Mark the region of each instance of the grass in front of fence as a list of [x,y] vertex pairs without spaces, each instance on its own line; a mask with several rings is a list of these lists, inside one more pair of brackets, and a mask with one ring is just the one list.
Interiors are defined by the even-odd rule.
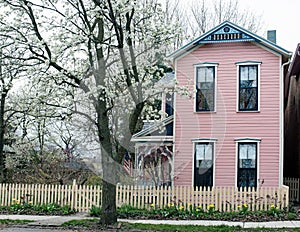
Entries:
[[[187,208],[182,205],[175,205],[171,204],[163,208],[160,208],[153,206],[149,209],[139,209],[131,206],[125,205],[117,209],[118,218],[129,219],[154,219],[158,220],[162,219],[185,220],[216,220],[239,221],[266,221],[289,220],[300,220],[299,215],[294,212],[289,212],[285,210],[281,210],[274,205],[270,206],[269,210],[265,211],[250,211],[245,203],[239,207],[239,211],[225,212],[220,212],[216,210],[213,204],[209,205],[206,210],[198,206],[189,205]],[[90,211],[90,215],[96,217],[101,217],[101,208],[93,206]]]
[[13,224],[26,224],[31,222],[35,222],[32,220],[20,220],[4,219],[0,219],[0,224],[6,224],[4,225]]
[[99,219],[83,219],[81,220],[71,220],[62,224],[61,226],[66,227],[87,227],[87,228],[96,225],[94,224],[99,224]]
[[[300,228],[282,228],[284,229],[276,228],[252,228],[248,229],[237,226],[225,226],[227,225],[215,226],[181,225],[153,224],[126,223],[122,222],[110,227],[111,228],[117,228],[121,231],[167,231],[173,232],[182,231],[189,232],[194,231],[217,232],[236,232],[241,231],[245,232],[262,231],[266,232],[267,231],[276,231],[281,232],[298,231],[300,232]],[[61,226],[71,229],[82,228],[92,229],[96,230],[105,229],[101,227],[99,223],[99,219],[86,219],[82,220],[73,220],[65,223]]]
[[11,205],[9,206],[1,206],[0,209],[0,213],[5,213],[10,214],[8,213],[17,214],[26,214],[31,215],[29,214],[38,215],[68,215],[76,213],[76,211],[68,206],[61,206],[57,204],[53,203],[44,204],[40,205],[34,205],[30,202],[21,202],[17,200],[13,200]]
[[138,224],[122,223],[122,227],[120,227],[124,230],[131,230],[136,231],[134,230],[156,231],[166,231],[175,232],[179,231],[190,232],[200,231],[211,232],[248,232],[258,231],[263,232],[271,231],[284,232],[296,231],[300,232],[300,228],[248,228],[244,228],[237,226],[228,226],[224,225],[218,226],[207,226],[185,225],[169,225],[161,224],[157,225],[149,224]]

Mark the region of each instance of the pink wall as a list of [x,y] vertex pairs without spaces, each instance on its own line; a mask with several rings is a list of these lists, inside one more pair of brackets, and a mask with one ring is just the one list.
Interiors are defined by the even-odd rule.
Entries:
[[[197,138],[210,138],[217,139],[215,150],[216,161],[215,166],[215,173],[214,186],[234,186],[236,183],[236,167],[237,163],[235,138],[261,138],[259,155],[258,159],[259,163],[258,178],[265,181],[263,186],[278,186],[279,182],[279,133],[280,127],[279,116],[279,103],[280,57],[266,50],[251,43],[225,43],[204,45],[181,58],[177,60],[176,77],[180,85],[186,86],[190,82],[193,89],[195,75],[194,70],[194,64],[205,62],[214,62],[219,63],[216,74],[217,96],[216,113],[194,113],[194,100],[177,94],[175,102],[176,115],[175,120],[175,157],[174,161],[175,171],[175,185],[193,185],[193,144],[191,140]],[[260,73],[260,112],[236,112],[237,102],[237,69],[236,62],[242,62],[249,60],[262,62]]]

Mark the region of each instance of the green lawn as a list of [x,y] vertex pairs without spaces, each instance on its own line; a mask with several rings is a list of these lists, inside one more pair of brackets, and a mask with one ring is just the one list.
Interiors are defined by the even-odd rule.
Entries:
[[[210,226],[180,225],[169,225],[161,224],[157,225],[147,224],[140,224],[122,223],[114,226],[117,227],[121,227],[119,231],[137,231],[144,230],[148,232],[151,231],[168,231],[173,232],[184,231],[189,232],[193,231],[210,232],[236,232],[265,231],[270,231],[287,232],[298,231],[300,232],[300,228],[282,229],[253,229],[255,228],[248,229],[244,229],[240,227],[236,226],[224,226],[226,225],[218,226]],[[88,220],[75,220],[64,223],[63,227],[64,226],[70,228],[75,228],[77,227],[91,229],[102,229],[104,228],[99,228],[98,219],[90,219]]]

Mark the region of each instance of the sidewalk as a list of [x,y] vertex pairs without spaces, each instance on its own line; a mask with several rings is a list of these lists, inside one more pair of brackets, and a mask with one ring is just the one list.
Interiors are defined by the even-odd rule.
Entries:
[[93,217],[89,217],[88,214],[77,213],[77,214],[69,216],[49,216],[29,215],[0,215],[0,219],[22,220],[29,220],[34,222],[30,222],[26,225],[31,226],[40,226],[57,227],[61,226],[64,223],[69,221],[74,220],[91,219]]
[[239,226],[242,228],[300,228],[300,221],[283,221],[261,222],[238,222],[220,221],[198,220],[134,220],[120,219],[117,221],[122,222],[134,223],[147,224],[158,224],[179,225],[191,225],[212,226],[218,226],[222,225],[233,226]]
[[[136,220],[118,219],[119,222],[135,223],[148,224],[157,224],[180,225],[191,225],[214,226],[218,226],[222,225],[233,226],[239,226],[242,228],[300,228],[300,221],[284,221],[262,222],[238,222],[220,221],[198,220]],[[34,221],[27,224],[29,226],[38,226],[57,227],[61,226],[65,222],[73,220],[92,219],[92,217],[90,217],[86,214],[79,213],[71,216],[46,216],[24,215],[0,215],[0,219],[23,220],[30,220]]]

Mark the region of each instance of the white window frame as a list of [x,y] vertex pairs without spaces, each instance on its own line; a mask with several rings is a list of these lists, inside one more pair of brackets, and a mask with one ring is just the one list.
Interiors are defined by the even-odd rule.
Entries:
[[[217,112],[217,79],[218,67],[219,63],[213,62],[202,62],[204,63],[200,63],[194,64],[194,101],[194,113],[213,113]],[[197,98],[196,100],[196,95],[197,87],[196,89],[197,79],[197,68],[201,68],[199,67],[214,67],[215,72],[214,75],[214,110],[212,111],[197,111],[196,106]]]
[[[237,62],[235,63],[237,67],[237,77],[236,100],[236,112],[248,112],[246,113],[253,112],[260,112],[260,99],[261,85],[260,87],[261,70],[260,72],[262,62],[260,61],[245,61],[241,62]],[[239,86],[240,70],[240,66],[250,66],[253,65],[257,66],[257,87],[257,103],[258,105],[257,110],[239,110]]]
[[193,157],[192,160],[193,161],[192,166],[192,187],[194,187],[195,165],[195,151],[196,153],[195,147],[197,143],[211,143],[213,147],[213,179],[213,183],[212,187],[215,187],[215,177],[216,159],[216,145],[217,139],[203,138],[199,138],[195,139],[192,139],[193,150],[192,157]]
[[256,167],[257,173],[257,178],[256,183],[257,187],[259,187],[260,173],[260,152],[260,148],[261,138],[238,138],[234,140],[236,144],[235,169],[235,187],[237,187],[238,177],[238,172],[239,154],[239,146],[237,146],[241,143],[256,143],[257,147],[256,160],[257,169]]

